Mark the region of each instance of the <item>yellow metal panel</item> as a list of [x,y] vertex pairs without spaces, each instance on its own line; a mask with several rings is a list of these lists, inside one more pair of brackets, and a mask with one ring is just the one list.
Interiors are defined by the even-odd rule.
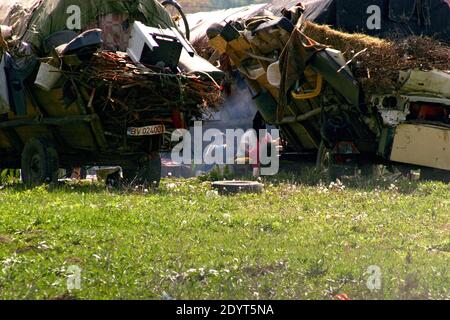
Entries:
[[401,124],[396,129],[391,156],[392,161],[411,164],[440,169],[450,170],[450,128],[419,124]]
[[222,54],[224,54],[226,52],[227,46],[228,44],[226,40],[224,39],[219,35],[209,40],[209,44],[215,49],[217,50]]

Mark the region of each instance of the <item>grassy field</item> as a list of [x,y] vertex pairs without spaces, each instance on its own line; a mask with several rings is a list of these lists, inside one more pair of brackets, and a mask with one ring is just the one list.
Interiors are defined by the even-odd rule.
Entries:
[[[264,193],[259,195],[219,196],[210,189],[210,183],[197,180],[165,180],[157,193],[111,192],[98,185],[68,185],[57,188],[42,187],[29,191],[17,187],[3,187],[0,191],[0,299],[276,299],[333,299],[336,294],[346,294],[353,299],[450,299],[450,187],[441,183],[382,182],[358,182],[347,186],[320,184],[303,179],[299,181],[287,177],[279,181],[267,181]],[[381,272],[381,289],[368,290],[368,266],[377,266]],[[68,291],[67,280],[72,266],[81,267],[81,289]]]

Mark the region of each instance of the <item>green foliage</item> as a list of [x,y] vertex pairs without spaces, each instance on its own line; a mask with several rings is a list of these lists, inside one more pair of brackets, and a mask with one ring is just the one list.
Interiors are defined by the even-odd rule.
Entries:
[[[32,190],[10,187],[0,189],[0,299],[42,299],[65,298],[90,299],[158,299],[169,296],[176,299],[332,299],[335,294],[346,293],[351,299],[408,299],[412,298],[449,299],[449,262],[450,186],[440,183],[417,183],[406,181],[399,183],[349,185],[304,183],[286,175],[286,180],[266,179],[264,193],[257,195],[218,196],[211,188],[209,181],[168,179],[162,182],[161,189],[155,193],[112,192],[99,185],[68,185],[53,189],[43,187]],[[370,291],[367,287],[367,268],[373,265],[380,266],[382,274],[382,290]],[[75,265],[82,269],[81,290],[67,291],[68,268]]]
[[2,169],[4,170],[0,170],[0,185],[3,184],[11,184],[18,183],[20,179],[20,170],[12,169]]

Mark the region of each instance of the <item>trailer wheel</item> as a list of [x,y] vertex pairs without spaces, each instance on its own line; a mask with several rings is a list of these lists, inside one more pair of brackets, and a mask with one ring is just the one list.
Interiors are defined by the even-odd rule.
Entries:
[[140,165],[135,168],[129,168],[123,169],[123,183],[126,185],[135,185],[139,186],[150,187],[154,189],[158,188],[160,183],[161,177],[161,168],[162,170],[161,159],[159,153],[154,153],[150,158],[143,161]]
[[347,175],[349,170],[351,167],[344,165],[336,164],[333,158],[334,158],[331,150],[326,147],[323,141],[322,141],[319,148],[317,156],[316,164],[316,168],[319,172],[327,174],[328,178],[331,182],[335,182],[337,179],[341,180],[343,176]]
[[316,164],[316,168],[319,172],[323,172],[327,170],[329,166],[330,157],[330,153],[328,149],[326,147],[323,141],[320,144],[317,155]]
[[121,181],[120,170],[117,171],[106,176],[105,183],[107,187],[116,188],[120,187],[121,183]]
[[58,178],[59,163],[57,151],[51,143],[45,139],[39,138],[40,139],[32,138],[26,144],[23,150],[21,160],[22,180],[27,187],[33,187],[48,183],[56,183]]
[[149,160],[148,165],[147,176],[146,174],[147,180],[153,187],[158,188],[161,180],[162,165],[160,153],[156,153],[158,154],[153,155],[151,159]]
[[324,142],[322,141],[319,147],[316,163],[316,169],[321,173],[326,173],[330,181],[336,181],[336,179],[340,179],[341,177],[339,167],[333,164],[331,150],[326,147]]

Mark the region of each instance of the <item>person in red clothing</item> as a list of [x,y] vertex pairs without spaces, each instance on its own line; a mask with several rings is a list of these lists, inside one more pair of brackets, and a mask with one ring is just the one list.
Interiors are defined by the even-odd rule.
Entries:
[[253,170],[253,176],[260,176],[261,160],[261,155],[270,157],[274,144],[277,149],[280,144],[280,140],[273,140],[272,136],[268,132],[263,136],[257,137],[255,130],[249,130],[242,136],[237,156],[238,164],[242,164],[245,160],[245,164],[250,165]]

